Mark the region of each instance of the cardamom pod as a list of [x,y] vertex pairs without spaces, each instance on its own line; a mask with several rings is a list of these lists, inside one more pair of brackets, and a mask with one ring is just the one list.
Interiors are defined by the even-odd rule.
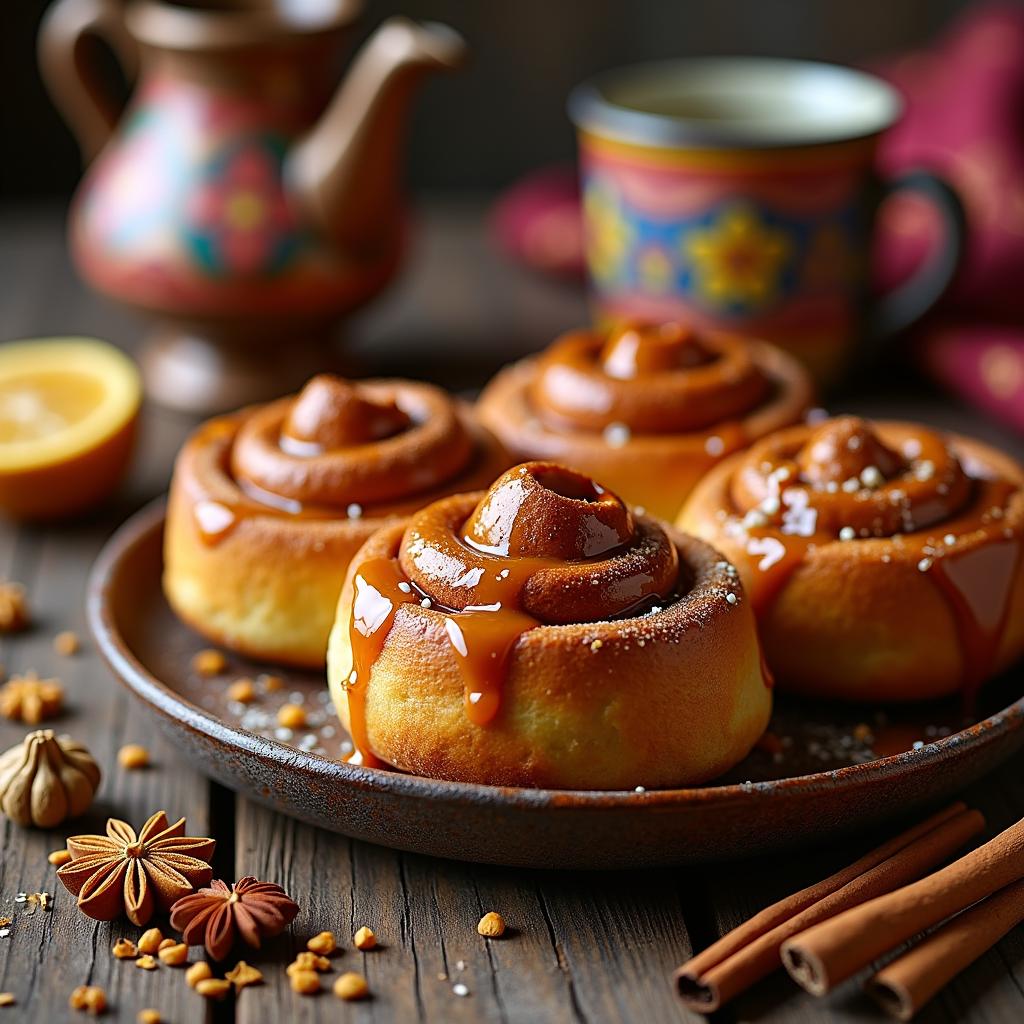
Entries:
[[28,733],[22,742],[0,755],[0,811],[19,825],[53,828],[68,818],[82,814],[91,804],[101,778],[100,769],[86,747],[66,735],[57,737],[52,730],[46,729]]

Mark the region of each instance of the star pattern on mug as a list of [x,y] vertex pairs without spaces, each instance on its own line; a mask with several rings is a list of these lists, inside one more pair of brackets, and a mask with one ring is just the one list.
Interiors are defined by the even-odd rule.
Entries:
[[694,266],[697,290],[706,298],[716,303],[739,303],[745,305],[762,305],[777,293],[781,274],[792,251],[792,243],[785,232],[764,222],[752,206],[741,204],[726,207],[711,226],[687,233],[682,240],[684,255]]

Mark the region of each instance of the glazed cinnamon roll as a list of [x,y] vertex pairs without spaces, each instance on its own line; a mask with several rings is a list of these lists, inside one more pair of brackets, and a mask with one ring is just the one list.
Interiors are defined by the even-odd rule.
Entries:
[[441,496],[485,484],[510,463],[499,442],[476,422],[470,410],[433,386],[396,379],[351,383],[323,374],[312,379],[299,395],[208,421],[195,432],[178,457],[172,482],[166,525],[164,590],[174,610],[195,629],[220,644],[255,657],[310,667],[322,666],[338,593],[352,555],[376,529]]
[[594,476],[633,503],[659,516],[672,519],[700,477],[727,455],[778,428],[797,422],[812,402],[812,387],[806,371],[790,356],[768,344],[719,333],[700,333],[672,322],[659,327],[627,326],[606,336],[590,330],[574,331],[560,338],[546,352],[503,369],[486,388],[478,403],[480,418],[517,458],[552,459]]
[[363,763],[388,765],[429,777],[504,785],[599,789],[678,786],[713,778],[744,758],[767,724],[771,706],[770,682],[763,671],[753,617],[733,567],[706,544],[629,508],[620,498],[588,477],[551,463],[531,462],[508,471],[486,492],[449,497],[373,534],[354,559],[339,602],[327,660],[332,699]]
[[758,616],[765,654],[782,688],[820,696],[893,702],[938,697],[963,689],[971,691],[1024,653],[1024,564],[1020,555],[1024,528],[1024,469],[1013,460],[979,441],[910,423],[877,422],[844,416],[815,426],[800,426],[778,432],[717,467],[695,490],[679,519],[680,525],[717,546],[737,565]]

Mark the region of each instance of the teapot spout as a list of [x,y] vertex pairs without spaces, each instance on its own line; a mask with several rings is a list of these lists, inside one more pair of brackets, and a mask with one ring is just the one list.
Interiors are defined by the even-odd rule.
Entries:
[[400,16],[388,19],[360,51],[346,79],[316,125],[287,155],[284,172],[290,196],[311,224],[340,250],[370,258],[395,253],[400,242],[403,221],[400,194],[400,154],[409,102],[425,71],[457,69],[464,61],[467,49],[462,37],[450,27],[435,23],[416,23]]

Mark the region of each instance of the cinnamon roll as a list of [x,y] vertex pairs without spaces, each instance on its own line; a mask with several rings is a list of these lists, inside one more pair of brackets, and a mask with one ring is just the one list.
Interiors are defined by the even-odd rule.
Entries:
[[766,657],[781,687],[807,694],[864,700],[901,701],[938,697],[975,688],[1024,653],[1024,564],[1020,555],[1024,530],[1024,469],[1011,458],[978,441],[915,424],[842,417],[813,426],[797,426],[774,434],[714,469],[696,489],[680,516],[679,525],[716,545],[736,564],[759,619]]
[[475,421],[471,410],[433,386],[401,380],[380,380],[352,383],[323,374],[312,379],[298,395],[208,421],[192,435],[177,459],[170,493],[165,540],[164,590],[175,612],[197,630],[222,645],[258,658],[311,667],[323,666],[334,607],[351,556],[376,529],[444,495],[483,485],[510,463],[501,445]]
[[486,492],[447,497],[372,535],[354,559],[340,598],[329,649],[328,674],[332,696],[363,763],[387,765],[429,777],[503,785],[599,789],[678,786],[708,780],[742,760],[765,729],[771,709],[770,682],[764,673],[753,617],[734,569],[709,545],[628,507],[620,498],[588,477],[552,463],[531,462],[507,471]]
[[594,476],[633,503],[659,516],[673,519],[698,479],[726,456],[778,428],[797,422],[812,402],[812,386],[805,369],[790,356],[771,345],[721,333],[699,333],[675,322],[658,327],[626,326],[606,336],[587,329],[565,334],[543,353],[505,368],[489,383],[478,403],[479,416],[516,458],[552,459]]

